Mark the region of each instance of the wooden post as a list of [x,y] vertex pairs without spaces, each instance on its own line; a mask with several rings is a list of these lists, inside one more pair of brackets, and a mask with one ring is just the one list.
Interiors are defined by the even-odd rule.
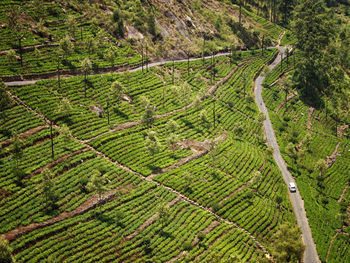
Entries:
[[142,74],[144,70],[144,57],[143,48],[143,44],[142,46],[142,51],[141,49],[142,57]]
[[166,82],[163,82],[163,108],[164,110],[165,96],[165,88]]
[[172,75],[172,82],[174,86],[174,66],[175,64],[174,59],[173,57],[173,62]]
[[216,126],[215,115],[215,107],[216,101],[214,96],[214,101],[213,114],[214,128],[215,130]]
[[60,56],[58,56],[57,73],[58,71],[58,88],[60,89],[61,88],[60,83]]
[[23,58],[22,51],[21,38],[19,38],[19,47],[20,59],[21,67],[23,67]]
[[110,125],[110,121],[109,110],[109,99],[107,95],[107,113],[108,121],[108,125]]
[[189,51],[187,54],[188,60],[187,58],[188,62],[187,60],[187,65],[188,77],[190,75],[190,71],[189,68],[190,64],[189,57]]
[[50,121],[50,131],[51,145],[51,156],[53,160],[54,158],[54,145],[53,140],[52,127],[53,123],[52,125],[52,121]]
[[[147,57],[146,59],[146,71],[148,71],[148,62],[149,62]],[[146,44],[145,55],[147,56],[147,53],[148,49]]]

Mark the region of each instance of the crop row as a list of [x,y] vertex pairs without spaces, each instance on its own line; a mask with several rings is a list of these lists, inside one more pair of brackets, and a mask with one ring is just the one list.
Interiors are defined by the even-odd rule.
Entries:
[[24,107],[22,106],[16,105],[4,110],[2,113],[4,117],[1,122],[0,141],[4,141],[10,138],[13,132],[15,132],[19,134],[34,128],[38,126],[41,126],[45,124],[44,122],[35,116]]

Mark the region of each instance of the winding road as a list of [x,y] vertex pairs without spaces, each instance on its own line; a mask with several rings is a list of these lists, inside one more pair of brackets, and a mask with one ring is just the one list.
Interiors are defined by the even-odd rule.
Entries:
[[[58,77],[56,76],[52,77],[49,77],[31,80],[24,80],[14,81],[4,82],[5,85],[10,86],[21,86],[32,85],[41,80],[46,79],[50,79]],[[173,62],[177,63],[182,62],[187,62],[188,60],[189,59],[179,59],[177,60],[167,60],[149,63],[147,66],[149,68],[155,67],[157,66],[161,66],[168,63],[173,63]],[[126,71],[127,70],[121,70],[123,71],[117,70],[110,70],[112,71],[105,72],[101,74],[102,73],[97,73],[94,75],[99,75],[111,73],[122,73]],[[142,68],[146,69],[146,65],[145,63],[144,66],[140,66],[135,68],[131,68],[128,72],[133,72],[137,71],[142,70]],[[230,52],[225,52],[223,53],[219,53],[215,55],[214,54],[214,57],[218,57],[227,56],[231,54]],[[203,57],[199,57],[195,58],[190,58],[189,61],[191,62],[203,59]],[[72,77],[73,75],[66,74],[63,76],[61,76],[61,79],[66,78]],[[204,59],[209,59],[213,57],[213,56],[205,56]],[[93,75],[95,74],[90,74]]]
[[[255,100],[258,106],[260,111],[266,116],[266,120],[264,122],[264,126],[266,134],[268,144],[272,146],[274,150],[273,156],[281,172],[285,182],[287,185],[291,182],[295,182],[293,177],[288,170],[285,161],[281,155],[280,151],[273,128],[272,124],[269,117],[268,111],[264,103],[262,96],[262,91],[263,87],[262,84],[265,78],[265,77],[261,75],[256,79],[255,86]],[[304,207],[304,202],[300,195],[298,191],[294,193],[289,192],[290,199],[293,206],[294,211],[298,224],[302,231],[302,238],[304,243],[306,247],[304,255],[304,263],[319,263],[320,261],[317,253],[315,244],[313,240],[311,230],[309,226]],[[270,69],[275,68],[281,61],[285,48],[281,47],[278,47],[279,51],[279,54],[273,62],[273,63],[269,65]]]
[[[262,91],[263,87],[262,84],[265,77],[261,75],[255,80],[255,100],[261,112],[266,115],[266,120],[264,122],[264,126],[268,144],[274,148],[273,156],[283,176],[284,180],[287,185],[291,182],[295,182],[293,177],[288,170],[284,160],[281,155],[270,118],[266,107],[262,98]],[[306,263],[318,263],[320,262],[312,236],[311,230],[309,226],[304,207],[304,203],[298,191],[295,193],[289,193],[290,198],[298,224],[302,231],[302,237],[306,247],[303,261]],[[8,86],[22,86],[34,84],[40,79],[36,80],[27,80],[8,82],[4,82]],[[278,47],[279,53],[275,60],[269,65],[270,69],[275,68],[280,63],[285,50],[285,47]],[[148,68],[166,64],[167,63],[171,63],[174,61],[161,61],[148,64]],[[231,53],[219,53],[213,57],[225,56],[229,55]],[[141,66],[130,70],[132,72],[143,69]],[[186,62],[187,58],[182,60],[175,60],[175,62]],[[195,61],[203,58],[193,58],[189,61]],[[187,200],[188,198],[178,193],[183,199]],[[206,59],[210,58],[213,56],[207,56]]]

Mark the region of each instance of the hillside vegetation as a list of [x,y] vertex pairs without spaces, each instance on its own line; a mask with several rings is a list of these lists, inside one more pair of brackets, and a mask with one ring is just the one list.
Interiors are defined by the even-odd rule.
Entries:
[[[349,240],[349,100],[349,53],[348,1],[299,1],[153,0],[27,1],[5,0],[0,3],[0,76],[8,86],[0,81],[0,262],[208,262],[301,262],[305,248],[297,222],[286,183],[273,157],[273,149],[268,143],[263,124],[266,118],[259,110],[254,98],[254,82],[260,74],[265,76],[263,95],[283,157],[304,201],[306,213],[318,254],[322,262],[346,262],[350,261]],[[277,57],[285,57],[271,72],[268,67]],[[165,61],[155,67],[148,64],[155,61]],[[10,82],[35,78],[34,82]],[[280,54],[280,45],[285,46],[286,53]]]

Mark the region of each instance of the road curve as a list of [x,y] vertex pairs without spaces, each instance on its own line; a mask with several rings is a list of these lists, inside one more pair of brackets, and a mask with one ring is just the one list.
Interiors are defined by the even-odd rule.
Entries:
[[[45,79],[50,79],[48,78],[39,78],[41,79],[29,80],[24,80],[16,81],[4,82],[5,85],[10,86],[23,86],[35,84],[38,81]],[[164,61],[154,62],[148,64],[148,68],[149,68],[162,65],[169,63],[173,63],[173,60],[166,60]],[[90,75],[99,75],[111,73],[122,73],[126,71],[126,70],[122,71],[112,71],[103,73],[93,74]],[[226,56],[231,54],[230,52],[227,52],[223,53],[219,53],[213,56],[216,57]],[[142,70],[142,66],[138,66],[140,67],[130,69],[129,71],[132,72],[139,71],[137,70]],[[174,62],[178,63],[179,62],[187,62],[187,59],[177,59],[179,60],[174,60]],[[202,59],[202,57],[198,57],[200,58],[190,58],[189,61],[196,61]],[[73,77],[69,75],[65,75],[67,76],[61,76],[61,79],[66,78]],[[205,59],[209,59],[213,57],[211,56],[206,56]],[[144,65],[143,69],[146,69],[146,65]]]
[[[262,84],[265,77],[260,75],[256,80],[255,85],[255,100],[258,106],[260,111],[266,116],[266,120],[264,122],[264,126],[266,134],[268,144],[272,146],[274,150],[273,156],[283,176],[284,180],[287,185],[291,182],[295,182],[293,177],[288,170],[285,162],[281,155],[280,151],[269,115],[266,107],[262,98]],[[315,244],[313,240],[311,230],[309,226],[304,207],[304,202],[300,195],[298,191],[294,193],[290,193],[288,190],[290,198],[298,224],[302,231],[302,237],[303,241],[306,246],[304,257],[304,263],[320,263]],[[273,62],[273,63],[268,66],[272,69],[278,65],[281,61],[281,53],[283,56],[285,48],[281,47],[278,47],[279,51],[279,54]]]

